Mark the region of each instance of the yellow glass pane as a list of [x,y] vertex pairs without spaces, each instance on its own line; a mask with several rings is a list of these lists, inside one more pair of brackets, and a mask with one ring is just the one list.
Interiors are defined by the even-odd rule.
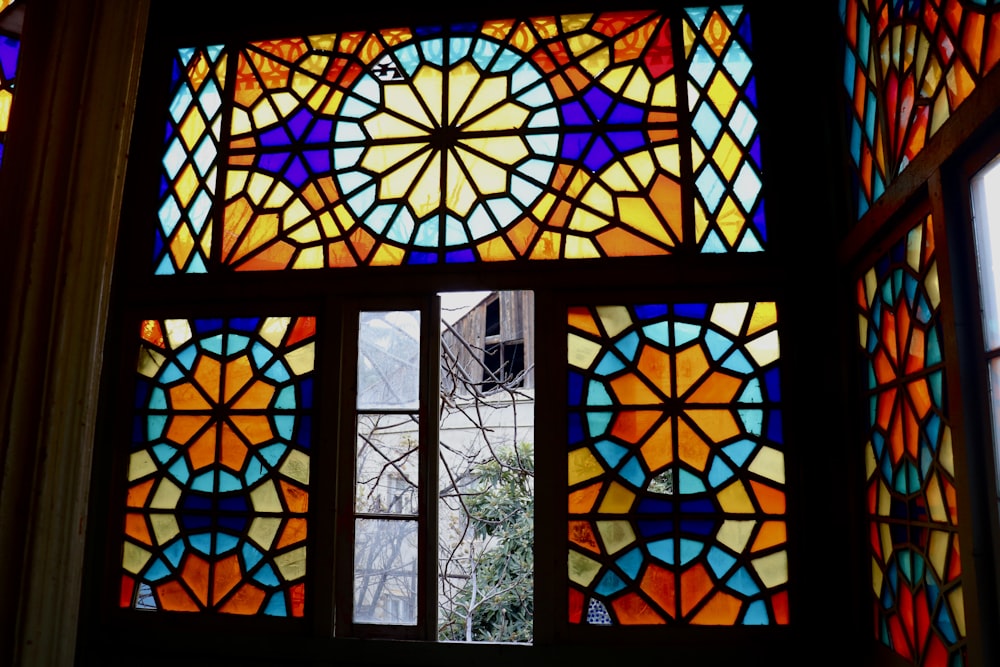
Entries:
[[157,486],[157,489],[150,504],[150,508],[157,509],[172,509],[176,507],[182,492],[180,488],[168,479],[162,479]]
[[750,520],[726,520],[718,531],[716,536],[719,542],[728,547],[733,551],[739,553],[743,552],[752,534],[757,522]]
[[[459,161],[453,151],[448,151],[446,160],[447,180],[447,194],[446,199],[447,207],[460,217],[465,217],[477,201],[476,187],[468,179]],[[434,187],[433,183],[429,182],[427,187]]]
[[164,545],[171,541],[180,531],[175,515],[155,513],[150,516],[150,522],[158,545]]
[[589,586],[593,581],[601,569],[600,563],[574,550],[569,552],[568,561],[569,579],[573,582],[582,586]]
[[768,588],[773,588],[787,583],[788,579],[788,572],[787,553],[783,551],[752,560],[752,564],[756,571],[762,583]]
[[281,524],[281,519],[277,518],[261,517],[257,517],[252,521],[248,536],[255,543],[264,551],[270,550]]
[[735,335],[739,335],[748,309],[749,304],[741,302],[737,303],[724,303],[716,304],[712,311],[711,320],[714,324]]
[[608,554],[613,554],[629,546],[635,542],[636,537],[628,521],[598,521],[596,524]]
[[199,188],[200,184],[193,165],[189,162],[184,168],[175,183],[174,191],[182,208],[186,208]]
[[175,262],[178,267],[182,267],[186,265],[195,245],[193,237],[190,228],[186,223],[178,227],[173,238],[170,243],[170,250]]
[[306,548],[302,547],[289,552],[277,555],[273,560],[284,578],[289,581],[301,578],[306,574]]
[[200,110],[197,106],[192,106],[187,115],[181,123],[179,127],[179,133],[185,146],[189,151],[193,151],[201,138],[207,127],[205,120]]
[[947,581],[949,577],[947,570],[947,559],[950,552],[950,535],[943,531],[930,531],[930,543],[928,549],[928,558],[937,576],[938,580],[943,581]]
[[148,551],[130,542],[126,542],[123,549],[122,565],[125,570],[134,574],[138,574],[149,560],[152,554]]
[[464,167],[466,172],[470,175],[473,186],[480,193],[486,195],[503,193],[507,191],[507,172],[499,165],[489,162],[459,146],[455,150],[457,158]]
[[780,347],[777,331],[773,330],[763,335],[746,343],[745,348],[760,366],[765,366],[777,360],[780,355]]
[[[473,95],[467,100],[458,120],[459,124],[478,131],[508,130],[521,127],[529,113],[524,107],[509,103],[503,103],[508,97],[507,77],[491,77],[480,79]],[[462,102],[449,95],[449,105]]]
[[272,481],[267,480],[262,483],[251,491],[250,494],[253,505],[254,511],[260,513],[278,513],[284,511],[280,501],[277,489]]
[[140,350],[137,371],[144,376],[151,378],[157,374],[165,361],[165,357],[154,350],[145,347]]
[[308,455],[298,450],[292,450],[286,458],[279,471],[287,477],[303,484],[309,484],[310,464],[310,459]]
[[719,111],[722,117],[728,116],[737,98],[737,91],[724,72],[720,68],[716,73],[709,85],[707,91],[709,97],[713,104]]
[[625,330],[632,325],[632,319],[630,313],[625,307],[619,306],[601,306],[596,309],[598,317],[599,317],[607,335],[613,338]]
[[4,132],[8,130],[9,121],[12,98],[12,93],[8,90],[0,90],[0,132]]
[[417,93],[410,85],[402,84],[392,84],[384,86],[384,101],[386,108],[397,116],[405,118],[411,122],[420,124],[429,130],[434,124],[427,115],[421,103],[423,100],[419,98]]
[[616,482],[612,482],[609,486],[606,494],[599,508],[599,512],[615,514],[625,513],[630,511],[635,500],[635,494]]
[[785,469],[783,453],[771,447],[763,446],[757,453],[749,467],[750,471],[756,474],[779,483],[784,483],[785,479]]
[[964,594],[961,585],[960,585],[948,592],[947,596],[950,610],[952,611],[958,633],[961,637],[966,635],[966,624],[964,600]]
[[[751,335],[776,323],[777,319],[776,304],[773,302],[759,302],[754,307],[747,330],[747,334]],[[861,341],[867,341],[863,337]]]
[[720,506],[724,512],[742,514],[755,513],[756,509],[751,501],[748,493],[742,482],[737,480],[718,492],[717,499]]
[[571,486],[590,479],[600,476],[604,472],[604,468],[588,449],[578,449],[569,453],[568,458],[568,481]]
[[285,360],[288,364],[292,372],[296,375],[301,375],[312,371],[314,367],[315,351],[315,343],[311,343],[297,348],[285,355]]
[[745,226],[746,219],[742,212],[736,203],[732,196],[727,195],[724,199],[716,215],[716,222],[724,237],[730,246],[734,246]]

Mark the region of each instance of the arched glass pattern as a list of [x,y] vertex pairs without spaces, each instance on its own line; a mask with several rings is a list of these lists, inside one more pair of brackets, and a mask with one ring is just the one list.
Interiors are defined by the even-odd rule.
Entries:
[[853,193],[860,218],[970,94],[1000,58],[1000,4],[994,0],[840,0],[840,13],[846,41],[843,80],[848,99],[847,128],[854,180]]

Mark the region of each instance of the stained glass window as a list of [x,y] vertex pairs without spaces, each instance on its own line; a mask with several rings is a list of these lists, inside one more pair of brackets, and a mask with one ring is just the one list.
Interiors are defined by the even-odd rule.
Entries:
[[918,224],[870,268],[857,283],[860,343],[865,353],[864,371],[868,438],[865,447],[872,580],[877,638],[914,665],[952,667],[964,664],[965,621],[956,500],[955,465],[946,402],[940,314],[941,299],[932,222],[930,216]]
[[840,15],[844,26],[846,42],[843,81],[849,100],[847,119],[849,148],[854,168],[854,196],[860,218],[891,182],[905,168],[1000,59],[1000,14],[996,0],[905,0],[840,0]]
[[779,349],[776,306],[770,302],[658,303],[571,308],[568,314],[569,484],[569,621],[576,624],[615,625],[689,624],[696,625],[780,625],[789,623],[784,434],[780,404]]
[[134,425],[129,458],[120,605],[142,610],[203,611],[245,615],[303,616],[305,603],[304,584],[307,547],[315,320],[308,317],[145,320],[141,327],[141,350],[137,364]]
[[[127,473],[119,606],[128,609],[278,617],[330,618],[335,636],[531,642],[534,635],[534,469],[533,416],[536,368],[566,372],[562,356],[533,350],[535,321],[525,296],[500,296],[450,332],[478,330],[474,346],[437,331],[435,294],[466,288],[462,278],[508,267],[544,291],[541,273],[629,257],[762,256],[769,246],[751,13],[736,5],[536,16],[387,29],[352,29],[344,22],[246,41],[157,44],[163,113],[156,119],[156,164],[130,182],[155,181],[130,212],[152,226],[151,270],[123,289],[129,310],[148,314],[134,343],[140,347]],[[569,427],[569,569],[557,577],[570,596],[568,624],[778,626],[790,624],[788,540],[777,305],[768,299],[576,306],[569,310],[569,399],[543,397]],[[487,597],[517,588],[518,609],[499,608],[500,622],[522,615],[516,630],[473,627]],[[490,491],[492,463],[514,498],[515,510],[488,508],[472,518],[465,503]],[[253,303],[259,286],[272,304],[294,295],[302,310],[330,317],[281,316]],[[491,584],[480,567],[510,534],[522,547],[516,558],[496,560]],[[454,424],[475,411],[476,451],[460,449]],[[567,325],[563,294],[537,320],[551,330]],[[187,298],[193,314],[162,316],[156,306]],[[386,267],[405,268],[414,281],[395,282]],[[330,481],[331,489],[311,493],[310,476]],[[242,315],[212,318],[222,302]],[[525,411],[507,424],[506,407]],[[448,363],[463,373],[446,379]]]
[[[763,251],[766,237],[756,91],[749,16],[740,4],[717,8],[690,8],[670,16],[648,11],[577,14],[423,27],[335,33],[179,50],[176,57],[162,178],[155,265],[158,274],[203,272],[213,263],[243,271],[358,266],[411,265],[664,255],[686,246],[706,253]],[[693,193],[681,185],[688,179],[696,183]]]
[[20,35],[19,24],[16,31],[12,25],[7,25],[13,14],[12,8],[13,0],[0,0],[0,163],[2,163],[4,146],[6,140],[14,89],[20,43]]

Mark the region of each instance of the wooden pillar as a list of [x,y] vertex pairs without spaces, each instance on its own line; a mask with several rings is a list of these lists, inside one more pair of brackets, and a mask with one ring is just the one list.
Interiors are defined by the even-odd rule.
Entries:
[[3,245],[0,344],[0,665],[56,667],[73,664],[84,552],[89,476],[106,314],[129,136],[149,0],[33,0],[26,8],[18,81],[0,181],[0,241]]

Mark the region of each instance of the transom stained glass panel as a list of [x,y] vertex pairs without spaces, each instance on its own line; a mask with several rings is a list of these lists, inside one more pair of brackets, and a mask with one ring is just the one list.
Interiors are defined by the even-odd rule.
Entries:
[[846,41],[843,81],[849,100],[847,119],[850,151],[854,166],[857,215],[862,216],[896,176],[915,158],[924,146],[1000,59],[1000,3],[990,0],[840,0],[840,13]]
[[135,412],[124,525],[120,605],[134,609],[302,617],[304,610],[314,356],[315,319],[307,317],[256,318],[144,320],[136,378]]
[[568,510],[569,622],[604,625],[690,624],[695,625],[781,625],[789,622],[784,438],[780,405],[779,344],[774,302],[619,305],[569,309],[568,382],[570,416],[568,431]]
[[[213,256],[224,266],[244,270],[594,258],[669,254],[684,246],[701,252],[761,251],[766,239],[759,140],[749,18],[742,5],[688,9],[674,17],[648,11],[564,15],[452,25],[313,35],[179,53],[168,141],[156,261],[157,273],[200,271]],[[220,143],[217,121],[221,89],[231,118]],[[220,215],[220,236],[213,238],[212,211]],[[228,79],[222,74],[226,57],[236,59]]]
[[868,439],[865,445],[872,581],[877,638],[916,666],[951,667],[964,665],[965,623],[958,529],[954,459],[946,405],[940,310],[941,302],[932,225],[930,217],[916,226],[858,281],[859,333],[865,361]]

